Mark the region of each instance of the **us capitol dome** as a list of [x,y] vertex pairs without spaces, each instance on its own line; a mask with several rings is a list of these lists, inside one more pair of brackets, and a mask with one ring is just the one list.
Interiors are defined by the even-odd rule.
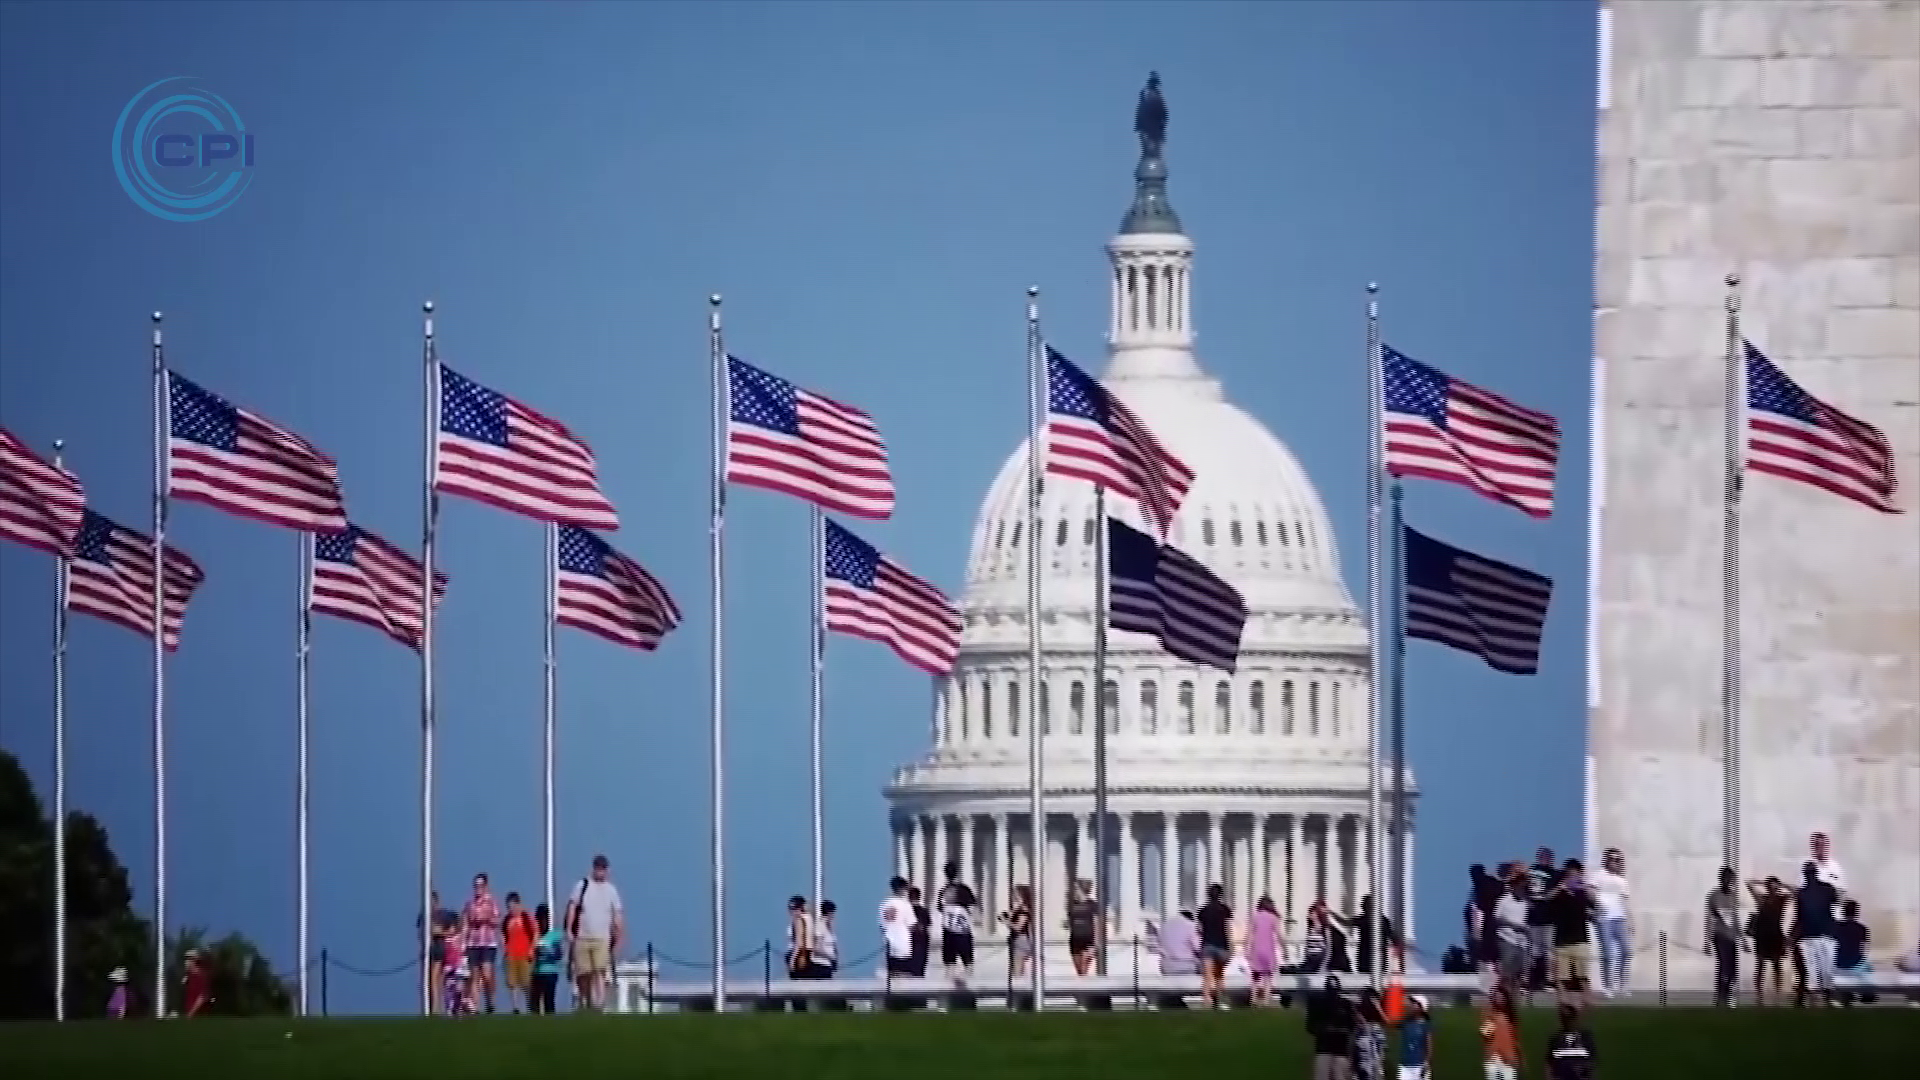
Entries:
[[[1240,590],[1251,612],[1233,674],[1176,661],[1149,637],[1118,631],[1109,634],[1107,677],[1098,697],[1108,730],[1109,934],[1117,949],[1168,908],[1196,906],[1208,882],[1222,882],[1237,913],[1269,894],[1292,932],[1316,898],[1349,913],[1371,891],[1367,839],[1369,640],[1362,616],[1341,576],[1333,528],[1315,486],[1285,443],[1227,398],[1197,360],[1191,314],[1193,245],[1169,202],[1159,129],[1140,123],[1142,149],[1133,202],[1108,249],[1111,293],[1108,364],[1102,379],[1196,475],[1169,538]],[[1028,724],[1042,724],[1048,827],[1040,891],[1051,967],[1060,965],[1062,902],[1069,880],[1094,878],[1094,748],[1095,491],[1083,481],[1046,477],[1038,534],[1027,531],[1027,446],[1023,444],[1002,465],[974,524],[961,608],[965,625],[956,669],[935,682],[930,751],[897,771],[888,787],[895,870],[933,897],[945,862],[958,862],[989,914],[1007,910],[1012,883],[1034,883],[1028,810]],[[1026,544],[1043,545],[1041,696],[1026,702]],[[1109,513],[1144,528],[1133,502],[1109,496]],[[1413,842],[1407,839],[1409,906]]]

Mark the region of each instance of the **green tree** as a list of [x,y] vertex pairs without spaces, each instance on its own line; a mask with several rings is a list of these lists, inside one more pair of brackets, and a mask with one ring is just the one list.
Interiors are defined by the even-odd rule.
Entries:
[[[54,829],[17,758],[0,750],[0,1019],[41,1019],[53,1017]],[[68,923],[67,1013],[75,1017],[103,1016],[111,992],[110,973],[116,967],[127,969],[135,1016],[151,1006],[152,943],[150,924],[133,912],[129,876],[113,852],[105,829],[89,814],[69,812],[66,831]],[[169,941],[169,995],[178,994],[185,948],[201,947],[211,970],[214,1013],[245,1015],[290,1011],[291,993],[254,944],[235,934],[203,944],[205,933],[196,929]]]

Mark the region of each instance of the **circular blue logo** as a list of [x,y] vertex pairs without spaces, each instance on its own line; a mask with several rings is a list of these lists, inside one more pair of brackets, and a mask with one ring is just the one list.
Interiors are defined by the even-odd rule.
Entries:
[[114,167],[121,186],[137,205],[159,218],[176,221],[201,221],[219,214],[235,203],[251,183],[255,140],[230,103],[188,77],[171,77],[155,82],[135,95],[122,111],[114,128]]

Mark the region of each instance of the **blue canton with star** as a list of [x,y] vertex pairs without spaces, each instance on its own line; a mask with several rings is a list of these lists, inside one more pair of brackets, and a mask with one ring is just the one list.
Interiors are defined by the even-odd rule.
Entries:
[[233,452],[238,451],[239,417],[237,409],[226,401],[174,373],[169,373],[169,428],[171,437],[205,445],[218,450]]
[[798,437],[800,433],[798,409],[798,391],[795,385],[733,357],[728,356],[730,414],[733,421]]
[[1049,412],[1070,416],[1107,426],[1106,392],[1089,376],[1069,360],[1049,347],[1047,354]]
[[610,548],[603,540],[583,528],[572,526],[562,526],[559,531],[558,558],[560,571],[606,578],[605,560]]
[[876,549],[847,530],[831,521],[825,521],[825,575],[863,589],[873,589],[881,557]]
[[356,526],[350,526],[348,529],[336,532],[318,534],[316,538],[314,556],[316,560],[351,565],[355,564],[355,553],[361,530]]
[[445,433],[503,448],[509,445],[508,411],[506,398],[446,367],[440,366],[440,427]]
[[1384,379],[1384,408],[1386,412],[1417,415],[1441,428],[1447,427],[1447,406],[1448,378],[1436,370],[1383,345],[1382,352]]
[[85,512],[82,528],[76,539],[76,557],[83,560],[104,564],[111,564],[108,549],[109,541],[118,527],[108,519],[90,510]]
[[1768,412],[1814,426],[1823,426],[1819,408],[1812,398],[1792,382],[1763,354],[1750,343],[1745,344],[1748,387],[1748,403],[1750,408]]

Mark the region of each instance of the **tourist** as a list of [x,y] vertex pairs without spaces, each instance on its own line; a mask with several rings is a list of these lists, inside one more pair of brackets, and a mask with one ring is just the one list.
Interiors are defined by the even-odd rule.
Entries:
[[1462,909],[1464,932],[1463,940],[1465,951],[1474,969],[1483,974],[1483,990],[1491,987],[1498,965],[1498,940],[1492,925],[1492,912],[1501,892],[1500,882],[1488,873],[1484,865],[1475,863],[1469,867],[1469,892]]
[[1356,1023],[1353,1058],[1353,1074],[1357,1080],[1384,1080],[1385,1056],[1385,1017],[1379,994],[1371,986],[1362,990],[1359,1001],[1355,1009]]
[[885,971],[889,982],[898,977],[913,976],[915,915],[907,880],[903,877],[896,876],[889,880],[889,892],[879,910],[879,923],[885,947]]
[[1418,994],[1408,997],[1409,1013],[1400,1025],[1400,1043],[1398,1071],[1398,1080],[1431,1080],[1432,1040],[1431,1020],[1426,999]]
[[798,894],[789,898],[787,906],[787,942],[785,956],[785,965],[788,979],[806,979],[811,977],[810,970],[813,958],[813,922],[807,910],[807,900]]
[[1494,909],[1494,931],[1499,941],[1499,958],[1494,985],[1507,987],[1511,993],[1525,994],[1529,992],[1531,971],[1533,964],[1529,921],[1530,904],[1527,898],[1528,884],[1524,872],[1515,870],[1511,876],[1505,893],[1499,900]]
[[957,989],[965,989],[971,974],[975,957],[974,922],[978,899],[973,890],[960,879],[960,865],[950,861],[943,868],[945,881],[936,898],[941,915],[941,949],[943,968]]
[[489,879],[484,872],[473,878],[472,893],[463,913],[467,937],[468,961],[478,994],[484,1003],[484,1011],[489,1014],[495,1012],[494,997],[495,966],[499,949],[500,910],[490,890]]
[[430,1015],[442,1011],[443,1004],[441,998],[442,980],[436,976],[444,966],[446,942],[458,919],[458,912],[442,907],[437,889],[430,892],[429,912],[417,920],[417,928],[422,928],[427,937],[425,969],[429,976],[425,979],[428,991]]
[[604,853],[593,857],[589,876],[578,883],[569,902],[566,925],[573,956],[572,972],[576,985],[576,1007],[599,1011],[605,1006],[614,957],[624,935],[624,910],[619,892],[610,879],[610,864]]
[[1258,900],[1248,923],[1245,950],[1252,986],[1252,1002],[1256,1005],[1268,1003],[1272,997],[1273,979],[1278,967],[1282,945],[1280,920],[1271,896],[1262,895]]
[[1740,943],[1739,902],[1735,886],[1736,874],[1730,867],[1723,867],[1719,872],[1718,886],[1707,894],[1705,906],[1705,948],[1714,960],[1714,1005],[1719,1006],[1732,1005],[1738,978],[1737,964]]
[[1527,921],[1531,962],[1528,980],[1530,993],[1544,990],[1551,977],[1550,962],[1554,929],[1550,896],[1561,875],[1551,849],[1542,847],[1537,849],[1535,862],[1526,872],[1527,898],[1529,906]]
[[1803,864],[1803,883],[1795,897],[1795,938],[1806,972],[1805,999],[1810,999],[1814,1005],[1829,1004],[1832,998],[1835,957],[1835,930],[1837,923],[1833,912],[1839,896],[1834,886],[1822,878],[1819,865],[1812,860]]
[[505,981],[513,1012],[520,1013],[523,999],[531,1012],[532,966],[534,947],[539,932],[534,915],[523,908],[520,896],[517,892],[510,892],[507,897],[507,913],[503,921],[500,935],[505,957]]
[[197,949],[187,949],[184,959],[183,987],[179,1015],[189,1017],[200,1015],[213,1000],[211,989],[211,973]]
[[1158,948],[1161,974],[1172,976],[1188,976],[1201,973],[1199,932],[1193,911],[1184,909],[1163,920],[1158,930]]
[[1480,1027],[1483,1046],[1485,1080],[1518,1080],[1519,1052],[1513,1000],[1505,985],[1499,985],[1491,992],[1484,1007]]
[[1009,910],[999,916],[1006,929],[1008,954],[1010,958],[1010,970],[1013,977],[1020,977],[1025,975],[1033,954],[1032,929],[1032,900],[1031,887],[1022,883],[1012,886]]
[[533,956],[530,1001],[530,1010],[537,1014],[552,1014],[556,1012],[557,989],[565,956],[565,938],[558,927],[553,925],[551,908],[545,902],[536,906],[534,916],[537,933]]
[[446,936],[446,947],[441,972],[442,987],[441,998],[445,1014],[454,1016],[470,1014],[473,1010],[467,927],[464,917],[456,912],[454,921]]
[[839,957],[836,922],[837,906],[833,901],[827,900],[820,903],[818,924],[813,937],[813,947],[814,951],[812,977],[820,979],[830,979],[837,974]]
[[1600,951],[1599,974],[1600,993],[1607,999],[1625,993],[1631,948],[1630,921],[1630,889],[1623,856],[1619,848],[1610,848],[1603,854],[1600,871],[1588,876],[1595,900]]
[[1225,887],[1215,882],[1206,889],[1207,901],[1196,914],[1201,950],[1203,1004],[1209,1008],[1225,1006],[1223,978],[1232,953],[1232,909],[1225,901]]
[[[1375,960],[1387,960],[1387,949],[1391,949],[1396,956],[1402,955],[1402,943],[1393,923],[1383,915],[1379,916],[1381,936],[1386,948],[1375,947],[1373,938],[1375,913],[1375,900],[1370,894],[1361,897],[1359,913],[1351,920],[1341,920],[1344,928],[1350,929],[1357,942],[1356,954],[1359,960],[1355,968],[1359,973],[1371,974]],[[1390,970],[1390,965],[1383,965],[1382,970]]]
[[1810,835],[1809,842],[1811,857],[1820,880],[1833,887],[1836,893],[1842,897],[1847,894],[1848,880],[1844,869],[1832,855],[1830,838],[1825,832],[1815,832]]
[[1589,927],[1596,917],[1596,902],[1584,879],[1584,867],[1578,859],[1568,859],[1548,897],[1548,907],[1552,920],[1554,953],[1552,976],[1563,1004],[1585,1005],[1591,943]]
[[1593,1080],[1596,1061],[1592,1036],[1580,1023],[1580,1011],[1570,1004],[1562,1004],[1559,1009],[1559,1028],[1549,1041],[1546,1060],[1549,1080]]
[[1331,918],[1323,902],[1315,901],[1308,909],[1305,932],[1302,937],[1302,956],[1298,969],[1301,974],[1323,974],[1331,972]]
[[1791,895],[1778,877],[1769,877],[1763,881],[1748,881],[1746,885],[1756,907],[1747,920],[1746,931],[1754,958],[1754,986],[1756,1004],[1766,1004],[1765,977],[1770,968],[1773,978],[1773,995],[1776,1002],[1784,996],[1784,978],[1783,961],[1787,950],[1786,917]]
[[1321,989],[1307,1001],[1305,1025],[1313,1044],[1313,1080],[1349,1080],[1357,1019],[1354,1007],[1341,992],[1341,984],[1337,976],[1328,974]]
[[[1871,975],[1874,967],[1866,960],[1866,951],[1870,938],[1869,930],[1859,919],[1859,906],[1857,901],[1849,899],[1842,903],[1842,918],[1834,927],[1835,959],[1834,964],[1836,974],[1863,977]],[[1870,988],[1857,996],[1863,1003],[1872,1004],[1876,998]],[[1843,992],[1837,995],[1842,1004],[1851,1004],[1856,996],[1851,992]]]
[[109,973],[109,981],[113,988],[106,1007],[106,1016],[115,1019],[124,1019],[128,1016],[130,1003],[126,968],[117,966]]
[[1081,878],[1070,886],[1066,898],[1066,914],[1065,925],[1068,932],[1070,958],[1076,973],[1082,976],[1089,974],[1093,967],[1094,953],[1098,940],[1099,907],[1093,895],[1092,882]]
[[919,887],[910,887],[907,894],[913,914],[912,931],[912,949],[913,975],[917,978],[925,977],[929,963],[931,947],[931,916],[928,908],[923,902],[923,895]]

